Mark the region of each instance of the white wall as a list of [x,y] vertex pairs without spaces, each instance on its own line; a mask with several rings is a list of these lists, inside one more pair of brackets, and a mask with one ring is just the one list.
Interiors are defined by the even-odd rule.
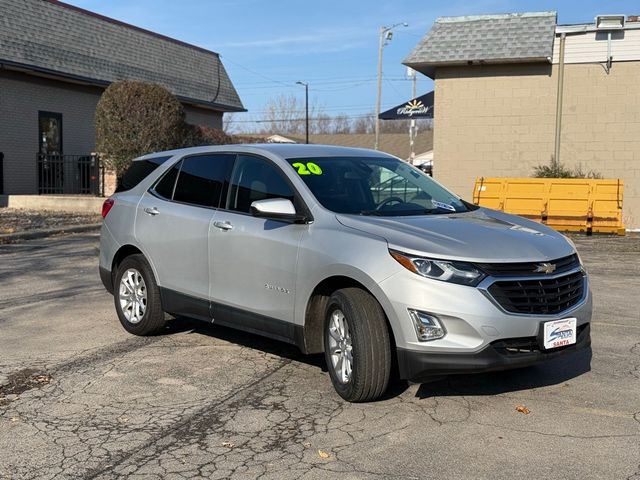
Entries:
[[[604,63],[607,59],[607,32],[587,32],[576,34],[567,34],[565,45],[565,63]],[[615,31],[612,32],[611,48],[611,54],[614,62],[640,60],[640,29],[627,29],[629,30]],[[559,47],[560,37],[556,34],[553,51],[553,64],[559,63]]]

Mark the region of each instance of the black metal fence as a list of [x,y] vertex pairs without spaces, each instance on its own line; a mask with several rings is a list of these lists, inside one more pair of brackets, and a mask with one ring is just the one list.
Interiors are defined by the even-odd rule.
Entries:
[[38,154],[37,158],[38,180],[38,194],[80,194],[101,196],[103,192],[103,170],[99,158],[94,155],[52,155]]

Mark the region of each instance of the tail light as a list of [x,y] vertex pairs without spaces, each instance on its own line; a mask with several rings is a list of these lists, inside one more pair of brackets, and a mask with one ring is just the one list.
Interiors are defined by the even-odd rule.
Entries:
[[102,218],[104,219],[108,214],[114,204],[114,200],[111,198],[107,198],[104,202],[102,206]]

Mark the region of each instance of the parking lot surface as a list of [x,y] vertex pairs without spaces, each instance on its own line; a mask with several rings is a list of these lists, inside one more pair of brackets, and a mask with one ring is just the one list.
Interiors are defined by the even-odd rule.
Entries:
[[128,335],[119,325],[110,296],[101,286],[97,270],[98,235],[90,234],[54,238],[0,246],[0,479],[96,478],[163,478],[302,479],[474,478],[640,479],[640,238],[576,237],[575,241],[590,273],[596,303],[592,327],[593,352],[511,372],[443,378],[424,385],[396,385],[382,402],[349,405],[340,399],[331,386],[322,356],[305,357],[289,345],[186,319],[173,320],[166,335],[144,338]]

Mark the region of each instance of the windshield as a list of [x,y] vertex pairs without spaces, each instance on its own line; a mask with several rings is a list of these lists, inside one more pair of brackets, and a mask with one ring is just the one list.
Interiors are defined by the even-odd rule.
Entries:
[[335,157],[317,158],[296,158],[287,160],[295,171],[304,181],[318,201],[326,208],[337,213],[388,216],[443,214],[469,211],[467,204],[435,182],[428,176],[417,169],[397,159],[378,157]]

